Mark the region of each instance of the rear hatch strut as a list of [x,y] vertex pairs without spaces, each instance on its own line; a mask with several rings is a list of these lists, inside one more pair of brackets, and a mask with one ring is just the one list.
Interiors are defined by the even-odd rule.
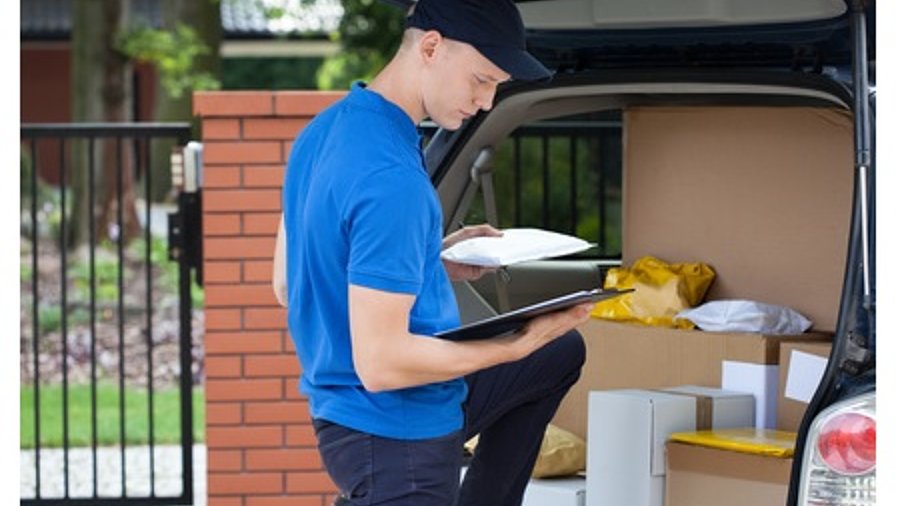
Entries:
[[868,53],[866,27],[866,8],[869,0],[848,0],[853,50],[852,70],[854,103],[854,151],[855,191],[847,265],[836,335],[830,359],[822,381],[811,401],[798,431],[792,475],[787,504],[791,506],[797,504],[804,451],[810,424],[818,413],[833,402],[840,394],[848,380],[873,370],[875,365],[875,304],[874,217],[869,213],[874,207],[874,179],[868,68]]

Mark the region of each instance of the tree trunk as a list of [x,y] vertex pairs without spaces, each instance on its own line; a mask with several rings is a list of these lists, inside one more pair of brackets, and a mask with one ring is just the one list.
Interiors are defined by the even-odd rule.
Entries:
[[[96,29],[96,20],[101,18],[103,10],[102,4],[93,0],[76,0],[73,5],[71,86],[72,122],[87,122],[100,121],[103,116],[102,103],[100,99],[102,87],[101,73],[97,69],[103,60],[105,44],[100,31]],[[88,181],[88,172],[95,169],[89,165],[87,141],[77,140],[72,142],[72,172],[66,175],[72,190],[72,204],[68,232],[65,243],[70,250],[85,242],[87,237],[89,221],[93,215],[89,206]]]
[[[72,101],[74,121],[102,121],[119,123],[131,120],[131,99],[132,93],[131,66],[127,58],[115,48],[116,38],[128,21],[129,3],[116,0],[75,0],[72,35],[73,42]],[[112,239],[128,240],[139,235],[140,227],[135,208],[134,177],[134,158],[129,146],[132,141],[128,139],[119,144],[115,139],[95,142],[95,162],[99,161],[103,175],[95,184],[100,199],[99,213],[94,223],[98,239],[113,233]],[[73,248],[84,242],[91,207],[87,195],[87,173],[95,167],[89,167],[73,177],[73,195],[72,224],[67,242],[68,248]],[[79,167],[87,167],[87,148],[83,145],[75,149]],[[119,206],[121,206],[121,227],[118,222]],[[121,184],[121,200],[118,189]]]
[[[116,239],[121,235],[123,240],[127,241],[139,235],[140,227],[135,207],[134,175],[135,161],[132,150],[128,149],[131,139],[120,142],[107,142],[103,151],[103,200],[97,227],[97,231],[114,231],[111,238]],[[122,27],[127,26],[129,3],[116,0],[103,0],[104,10],[101,25],[101,31],[106,42],[103,69],[102,99],[105,121],[116,123],[125,122],[131,119],[131,99],[132,95],[131,66],[128,58],[114,47],[114,42]]]

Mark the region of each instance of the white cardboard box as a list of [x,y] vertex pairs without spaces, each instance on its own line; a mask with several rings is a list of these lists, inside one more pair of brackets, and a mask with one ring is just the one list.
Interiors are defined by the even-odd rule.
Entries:
[[671,432],[693,430],[695,426],[695,401],[692,397],[647,390],[608,390],[589,392],[586,506],[659,506],[663,504],[665,464],[664,445]]
[[571,477],[567,478],[537,479],[531,479],[526,488],[522,506],[585,506],[586,479],[582,477]]
[[778,365],[766,365],[732,361],[723,361],[721,385],[723,389],[753,394],[756,402],[755,427],[774,429],[776,425],[776,412],[778,395],[779,370]]
[[711,399],[713,428],[753,426],[753,399],[750,395],[692,386],[675,387],[678,393],[647,390],[622,390],[592,391],[589,395],[586,506],[663,506],[665,494],[665,443],[671,433],[696,430],[698,420],[697,397],[707,397]]

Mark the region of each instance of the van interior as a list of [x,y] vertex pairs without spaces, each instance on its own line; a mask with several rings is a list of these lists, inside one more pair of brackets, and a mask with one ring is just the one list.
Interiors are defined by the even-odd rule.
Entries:
[[[461,223],[490,222],[499,228],[518,227],[545,228],[582,237],[598,246],[574,257],[515,264],[475,282],[455,286],[464,323],[577,290],[602,286],[608,268],[628,265],[648,254],[670,263],[703,262],[715,269],[716,277],[704,300],[745,299],[790,307],[812,320],[814,332],[834,334],[844,274],[853,195],[853,126],[847,98],[838,90],[784,83],[751,85],[722,82],[646,82],[575,85],[526,91],[501,99],[468,141],[438,185],[448,232]],[[587,391],[597,384],[599,358],[613,352],[596,333],[616,333],[618,327],[589,324],[581,329],[588,348],[588,360],[579,383],[563,403],[555,422],[583,436]],[[626,363],[652,358],[622,356]],[[716,387],[716,379],[696,379]],[[652,388],[660,385],[636,384],[632,388]]]

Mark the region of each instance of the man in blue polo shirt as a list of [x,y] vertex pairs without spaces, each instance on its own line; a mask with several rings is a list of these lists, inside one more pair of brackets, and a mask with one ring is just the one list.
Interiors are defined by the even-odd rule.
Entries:
[[[402,44],[394,58],[369,84],[355,83],[347,96],[318,115],[296,140],[289,159],[283,190],[283,224],[278,243],[284,242],[289,327],[302,367],[300,390],[307,396],[323,464],[340,490],[342,504],[439,505],[519,505],[546,427],[568,389],[577,380],[584,357],[583,341],[572,329],[588,317],[589,304],[536,319],[520,333],[481,341],[455,342],[432,337],[438,332],[460,324],[450,280],[473,280],[484,273],[480,268],[441,262],[440,250],[472,236],[500,234],[489,225],[465,228],[443,239],[441,207],[423,162],[416,125],[427,116],[444,128],[454,129],[480,109],[489,110],[498,84],[509,79],[546,79],[551,74],[524,50],[524,30],[516,7],[508,0],[421,0],[408,20]],[[477,433],[481,440],[461,488],[459,478],[462,442]]]

